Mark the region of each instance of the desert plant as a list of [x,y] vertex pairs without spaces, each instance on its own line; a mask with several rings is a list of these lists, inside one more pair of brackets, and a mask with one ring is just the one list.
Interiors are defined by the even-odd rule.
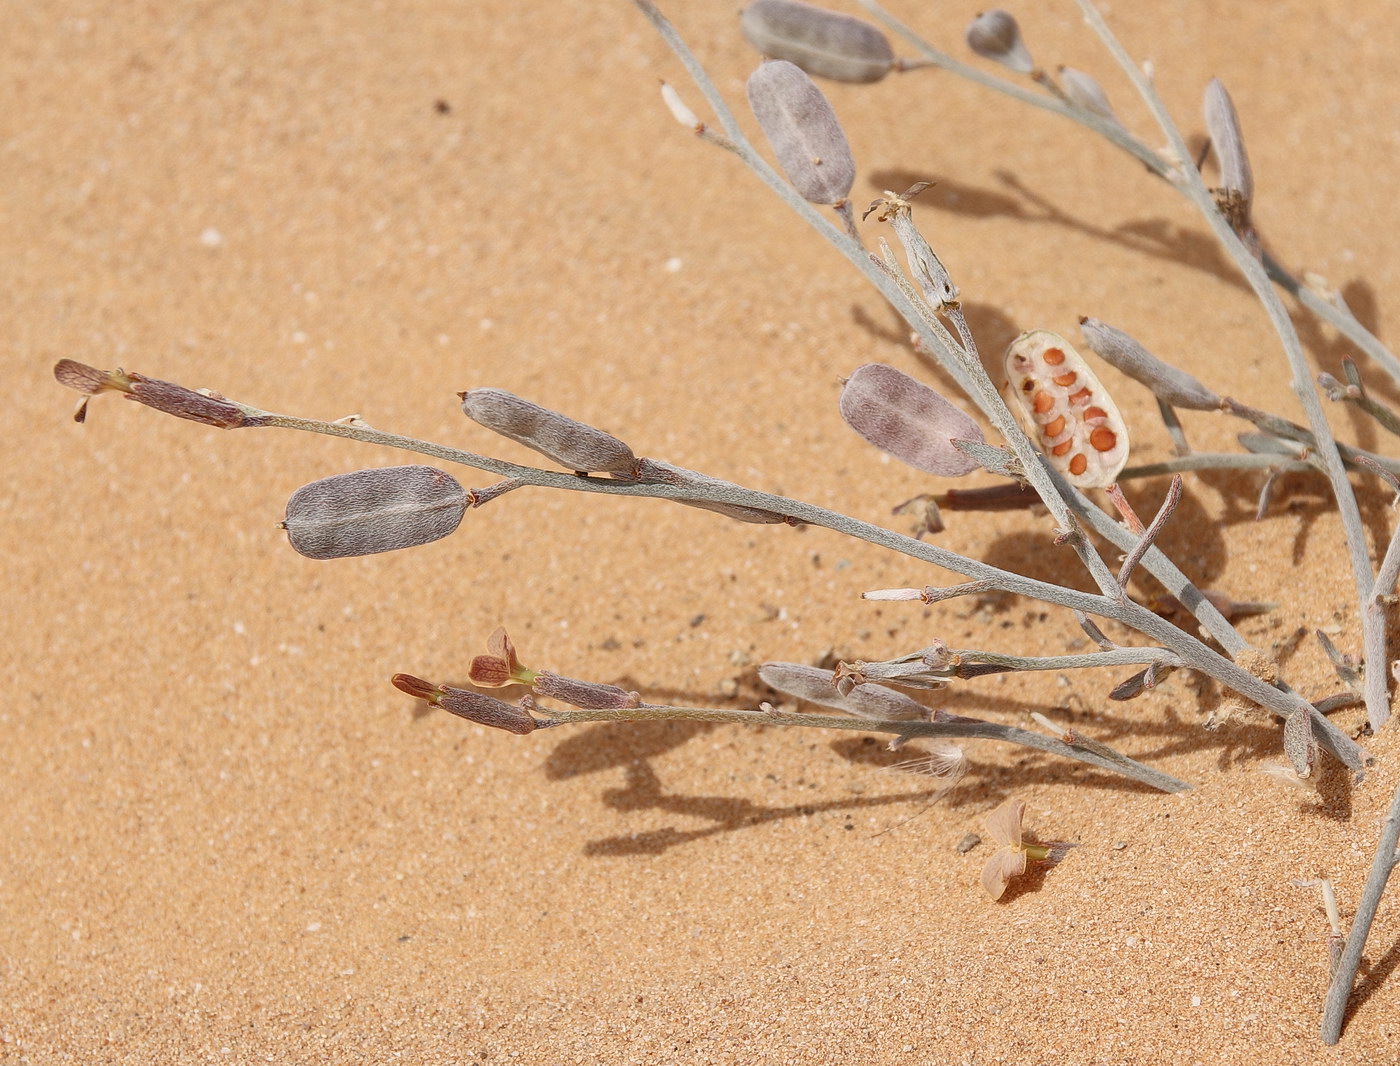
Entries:
[[[543,470],[371,428],[356,419],[328,422],[272,412],[206,391],[65,359],[54,368],[58,381],[81,392],[80,422],[92,397],[110,391],[162,412],[221,428],[293,429],[398,448],[498,475],[501,481],[471,490],[433,466],[406,466],[333,475],[301,488],[288,503],[283,524],[296,551],[326,560],[418,546],[454,533],[467,512],[522,486],[665,499],[754,523],[822,526],[968,578],[962,585],[861,591],[870,599],[927,603],[996,590],[1066,608],[1101,650],[1084,654],[1032,655],[933,644],[883,662],[852,660],[825,671],[801,664],[767,663],[758,675],[776,691],[833,708],[840,715],[797,714],[766,705],[751,709],[655,705],[616,686],[524,668],[505,633],[496,634],[471,674],[477,685],[527,684],[533,691],[518,707],[476,692],[399,673],[392,681],[403,692],[467,719],[518,734],[589,721],[688,720],[888,733],[894,746],[917,738],[998,740],[1054,753],[1172,792],[1191,786],[1070,729],[1047,733],[930,710],[897,689],[931,689],[1008,671],[1142,667],[1108,688],[1106,699],[1131,700],[1175,670],[1195,671],[1275,716],[1293,776],[1309,780],[1324,750],[1360,779],[1371,756],[1326,713],[1361,700],[1372,730],[1383,728],[1390,714],[1385,610],[1400,570],[1400,527],[1377,564],[1370,555],[1349,473],[1358,470],[1399,491],[1396,461],[1337,442],[1276,285],[1334,325],[1398,381],[1400,364],[1339,302],[1315,295],[1265,253],[1251,213],[1253,181],[1235,106],[1218,80],[1205,89],[1205,117],[1220,164],[1220,187],[1207,187],[1174,120],[1087,0],[1079,5],[1157,119],[1170,150],[1159,154],[1122,125],[1091,75],[1062,68],[1058,80],[1035,63],[1010,14],[989,11],[967,31],[973,50],[1032,80],[1031,89],[963,65],[931,47],[868,1],[863,3],[920,52],[919,60],[898,61],[878,27],[796,3],[758,0],[742,16],[745,35],[776,60],[760,65],[747,86],[749,101],[782,169],[767,164],[675,29],[649,0],[635,0],[684,65],[715,115],[717,128],[697,117],[671,85],[662,90],[670,111],[702,140],[729,151],[845,256],[908,323],[916,347],[949,374],[1005,444],[989,445],[979,424],[957,404],[896,368],[873,364],[854,369],[840,399],[844,419],[874,446],[935,477],[956,477],[981,469],[1003,479],[994,487],[930,495],[921,534],[936,528],[941,510],[1040,504],[1055,521],[1044,540],[1077,556],[1097,592],[1032,578],[829,509],[750,489],[635,453],[621,438],[489,385],[460,393],[463,413],[486,429],[534,449],[564,469]],[[882,238],[869,253],[849,199],[857,171],[837,117],[809,73],[859,82],[939,66],[1075,120],[1129,152],[1194,202],[1259,299],[1277,331],[1308,425],[1238,403],[1144,350],[1127,332],[1089,317],[1080,321],[1088,349],[1152,390],[1179,455],[1164,463],[1129,465],[1129,427],[1088,363],[1065,338],[1038,328],[1014,342],[1003,361],[1011,404],[986,369],[953,276],[914,221],[919,186],[882,195],[865,213],[892,230],[904,262]],[[1360,672],[1338,655],[1344,690],[1311,702],[1289,687],[1228,620],[1217,596],[1197,587],[1155,544],[1179,500],[1182,473],[1214,467],[1263,470],[1262,510],[1278,473],[1309,472],[1325,478],[1342,519],[1364,631]],[[1366,899],[1337,967],[1323,1035],[1335,1042],[1364,939],[1396,845],[1388,827]],[[1178,408],[1223,411],[1256,427],[1240,454],[1191,451],[1174,411]],[[989,823],[1001,848],[988,864],[984,884],[992,897],[1046,848],[1021,842],[1022,803],[1013,800]],[[1199,635],[1134,598],[1128,584],[1139,569],[1150,573],[1197,622]],[[1119,487],[1125,480],[1172,475],[1168,497],[1153,520],[1141,522]],[[1350,402],[1390,428],[1400,424],[1350,370],[1348,384],[1324,380],[1328,396]],[[1115,621],[1147,642],[1129,647],[1107,637],[1093,618]],[[1104,489],[1123,525],[1085,494]],[[1116,571],[1105,558],[1105,543],[1124,554]],[[835,208],[834,225],[813,204]]]

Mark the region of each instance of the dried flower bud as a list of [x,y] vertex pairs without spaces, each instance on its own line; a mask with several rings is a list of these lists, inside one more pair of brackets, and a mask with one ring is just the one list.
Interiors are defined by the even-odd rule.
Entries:
[[1043,329],[1023,334],[1008,347],[1004,363],[1008,374],[1008,402],[1020,411],[1028,429],[1050,461],[1073,485],[1082,488],[1103,488],[1113,483],[1127,460],[1129,445],[1126,425],[1111,398],[1079,354],[1062,337]]
[[779,513],[741,505],[712,501],[681,499],[674,499],[675,502],[721,514],[738,521],[753,524],[801,524]]
[[479,388],[459,394],[464,412],[468,417],[499,434],[539,452],[565,468],[579,472],[605,471],[629,479],[636,479],[638,461],[630,447],[612,435],[497,388]]
[[903,694],[880,685],[868,684],[855,688],[845,697],[837,691],[834,672],[802,664],[769,661],[759,668],[759,677],[767,685],[790,696],[872,720],[922,720],[928,718],[930,712],[920,704]]
[[958,477],[978,468],[978,462],[951,443],[955,439],[985,442],[982,430],[971,418],[932,389],[891,366],[873,363],[860,366],[845,383],[840,400],[840,412],[846,423],[870,443],[915,468],[937,476]]
[[402,466],[365,470],[328,477],[301,487],[289,499],[283,526],[295,551],[311,559],[330,559],[368,555],[422,545],[445,537],[457,529],[468,503],[467,493],[451,475],[428,466]]
[[[121,392],[127,398],[167,414],[221,428],[233,428],[256,424],[235,405],[215,394],[197,391],[172,383],[121,370],[104,371],[70,359],[61,359],[52,370],[57,381],[90,397],[105,391]],[[84,399],[75,411],[74,420],[80,423],[85,421],[88,403]]]
[[1086,111],[1090,112],[1121,126],[1120,122],[1110,103],[1102,86],[1090,75],[1070,67],[1060,66],[1059,71],[1061,87],[1066,97],[1074,104]]
[[[739,521],[755,524],[801,524],[796,520],[772,511],[732,503],[695,499],[671,498],[673,502],[718,513]],[[651,459],[643,459],[639,461],[638,476],[645,481],[679,486],[688,485],[721,486],[727,484],[703,474]]]
[[754,0],[741,14],[741,29],[746,39],[764,56],[793,63],[810,74],[853,83],[867,83],[881,80],[894,66],[895,58],[888,39],[877,27],[864,21],[793,0]]
[[813,203],[836,204],[846,199],[855,180],[855,166],[846,137],[834,112],[823,94],[807,74],[790,62],[779,60],[762,64],[747,80],[747,93],[751,107],[787,178],[803,198]]
[[1222,188],[1241,197],[1247,210],[1254,193],[1252,170],[1244,144],[1237,111],[1228,92],[1218,78],[1212,78],[1207,87],[1204,100],[1204,117],[1213,147],[1219,161]]
[[1312,729],[1312,715],[1306,708],[1298,708],[1285,721],[1283,731],[1283,745],[1285,753],[1298,777],[1306,779],[1311,776],[1318,760],[1319,745]]
[[1000,63],[1019,74],[1031,74],[1035,68],[1034,62],[1022,39],[1017,21],[1010,13],[1000,9],[995,9],[978,14],[965,31],[966,42],[976,54]]
[[401,691],[415,698],[434,703],[443,694],[443,690],[432,683],[420,678],[403,673],[396,673],[391,680],[392,684]]
[[400,673],[393,676],[392,682],[400,691],[481,725],[502,729],[520,736],[532,732],[540,723],[521,709],[486,695],[446,685],[440,686],[411,675]]
[[592,710],[611,709],[628,709],[642,706],[639,693],[626,691],[618,686],[584,681],[542,671],[534,679],[533,688],[536,695],[560,700],[576,708]]
[[519,735],[529,734],[538,726],[536,720],[519,708],[487,695],[444,685],[443,694],[434,704],[455,715],[484,726],[501,729]]
[[1081,331],[1090,349],[1111,365],[1149,388],[1158,399],[1174,407],[1199,410],[1219,410],[1222,398],[1189,374],[1161,361],[1128,334],[1093,318],[1080,317]]
[[225,429],[237,428],[246,424],[246,417],[238,407],[221,397],[213,396],[172,383],[132,373],[129,377],[132,383],[128,398],[170,415]]
[[498,627],[487,640],[488,655],[474,657],[468,675],[473,684],[485,687],[504,687],[514,684],[531,684],[537,674],[521,664],[512,641],[503,627]]

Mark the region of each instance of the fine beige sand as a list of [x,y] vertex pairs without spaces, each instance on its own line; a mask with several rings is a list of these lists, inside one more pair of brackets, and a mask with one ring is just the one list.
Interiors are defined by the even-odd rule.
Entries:
[[[5,370],[3,800],[0,810],[0,1063],[1393,1063],[1400,1034],[1400,885],[1381,907],[1342,1044],[1318,1044],[1329,931],[1317,891],[1294,881],[1331,877],[1349,922],[1400,770],[1395,732],[1365,740],[1377,762],[1356,789],[1333,766],[1312,795],[1256,771],[1282,759],[1278,728],[1250,712],[1208,733],[1220,691],[1181,672],[1131,704],[1105,698],[1125,670],[964,681],[929,704],[1023,726],[1034,709],[1198,786],[1172,798],[1085,766],[987,742],[970,749],[971,773],[940,802],[874,736],[687,724],[589,725],[515,738],[418,706],[387,684],[396,670],[458,683],[496,625],[509,628],[527,665],[627,686],[655,702],[743,707],[773,698],[753,672],[764,659],[885,658],[930,644],[1047,655],[1087,647],[1068,611],[1004,597],[923,606],[860,601],[864,589],[956,581],[950,574],[816,528],[755,527],[663,502],[522,490],[468,515],[456,536],[414,551],[322,564],[296,556],[277,527],[286,497],[313,478],[412,457],[303,433],[211,429],[102,396],[80,427],[50,368],[62,356],[210,388],[266,408],[324,419],[358,412],[370,425],[527,462],[532,454],[463,419],[454,392],[496,384],[623,435],[639,452],[908,530],[893,504],[942,485],[882,457],[839,421],[840,378],[874,360],[946,386],[907,346],[904,328],[867,284],[729,155],[687,135],[660,105],[659,78],[709,113],[671,54],[630,3],[95,3],[59,0],[7,10],[0,129]],[[919,71],[867,86],[827,85],[861,166],[854,200],[932,179],[914,215],[959,280],[984,352],[1038,326],[1076,336],[1080,314],[1111,321],[1228,395],[1299,418],[1277,338],[1193,208],[1139,165],[1079,128],[943,73]],[[1291,0],[1269,4],[1115,1],[1109,18],[1199,144],[1201,89],[1219,74],[1239,105],[1258,184],[1256,216],[1268,246],[1291,268],[1320,273],[1385,340],[1397,341],[1397,22],[1389,0]],[[1239,626],[1310,699],[1340,687],[1310,631],[1359,651],[1358,608],[1333,505],[1319,478],[1285,477],[1264,520],[1253,521],[1259,474],[1193,475],[1163,545],[1202,586],[1279,606]],[[1044,514],[952,514],[938,544],[1049,580],[1086,582]],[[991,904],[978,886],[988,847],[956,848],[1006,796],[1024,798],[1035,835],[1078,847]],[[1032,51],[1099,76],[1129,127],[1163,141],[1068,0],[1023,12]],[[667,6],[734,105],[756,57],[738,35],[735,0],[685,0]],[[1149,394],[1105,369],[1144,462],[1172,454]],[[900,3],[891,6],[955,54],[975,7]],[[1350,346],[1294,308],[1310,359],[1336,373]],[[1200,450],[1234,449],[1241,423],[1193,412],[1185,429]],[[1383,545],[1397,519],[1376,479],[1356,477],[1371,538]],[[1341,436],[1383,451],[1396,444],[1366,419],[1336,411]],[[1127,490],[1151,514],[1167,487],[1158,478]]]

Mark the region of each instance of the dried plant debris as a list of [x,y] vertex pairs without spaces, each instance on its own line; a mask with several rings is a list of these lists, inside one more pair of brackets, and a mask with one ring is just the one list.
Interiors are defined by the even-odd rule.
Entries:
[[295,551],[309,558],[322,560],[369,555],[423,545],[447,536],[457,529],[469,503],[469,495],[453,476],[431,467],[414,465],[362,470],[321,479],[299,488],[288,501],[283,526]]
[[970,417],[932,389],[891,366],[871,362],[858,368],[846,382],[840,397],[840,413],[847,424],[871,444],[915,468],[941,477],[959,477],[979,468],[979,459],[962,451],[952,443],[956,440],[985,444],[982,430]]
[[762,64],[747,80],[747,93],[750,105],[787,178],[802,197],[817,204],[837,204],[846,201],[855,180],[855,164],[844,132],[826,97],[806,73],[791,62],[779,60]]
[[796,663],[770,662],[760,666],[758,673],[764,683],[785,694],[859,717],[883,721],[926,720],[929,716],[928,709],[907,696],[884,686],[872,684],[862,685],[843,695],[837,689],[834,671]]
[[992,901],[1001,899],[1010,881],[1025,874],[1030,860],[1042,861],[1050,857],[1052,849],[1046,845],[1024,843],[1023,834],[1026,805],[1021,799],[1009,798],[987,817],[985,824],[989,836],[998,846],[984,866],[982,874],[982,887]]
[[1007,397],[1052,465],[1078,488],[1105,488],[1114,483],[1128,458],[1129,444],[1127,428],[1114,402],[1078,352],[1060,336],[1045,329],[1022,334],[1008,349],[1004,360],[1008,376]]
[[498,388],[479,388],[460,393],[463,411],[469,418],[503,436],[529,447],[569,470],[580,472],[606,472],[630,479],[637,478],[638,460],[629,446],[614,436]]
[[895,58],[888,39],[877,27],[865,21],[794,0],[754,0],[741,13],[741,29],[746,39],[764,56],[793,63],[809,74],[851,83],[867,83],[881,80],[895,66]]

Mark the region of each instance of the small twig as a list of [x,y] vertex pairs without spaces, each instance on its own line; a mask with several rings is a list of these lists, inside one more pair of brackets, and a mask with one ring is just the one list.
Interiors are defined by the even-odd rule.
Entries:
[[779,727],[804,727],[893,734],[906,739],[935,738],[986,739],[1016,744],[1089,764],[1130,778],[1164,792],[1174,793],[1190,790],[1190,784],[1115,752],[1111,758],[1097,752],[1067,744],[1039,733],[1001,724],[972,720],[948,722],[886,721],[799,713],[777,714],[763,711],[644,706],[637,708],[598,710],[563,710],[536,708],[547,717],[540,724],[556,725],[600,721],[685,720]]
[[1120,587],[1125,590],[1133,571],[1159,535],[1179,503],[1182,495],[1182,477],[1178,474],[1173,475],[1167,495],[1157,514],[1142,536],[1138,544],[1125,559],[1119,572],[1117,580]]
[[1163,400],[1158,399],[1157,403],[1160,415],[1178,456],[1188,456],[1192,452],[1175,409]]
[[1400,789],[1397,789],[1381,832],[1373,862],[1348,936],[1327,995],[1322,1019],[1321,1036],[1324,1043],[1330,1045],[1338,1044],[1348,1002],[1367,938],[1387,882],[1396,864],[1396,851],[1400,836]]

